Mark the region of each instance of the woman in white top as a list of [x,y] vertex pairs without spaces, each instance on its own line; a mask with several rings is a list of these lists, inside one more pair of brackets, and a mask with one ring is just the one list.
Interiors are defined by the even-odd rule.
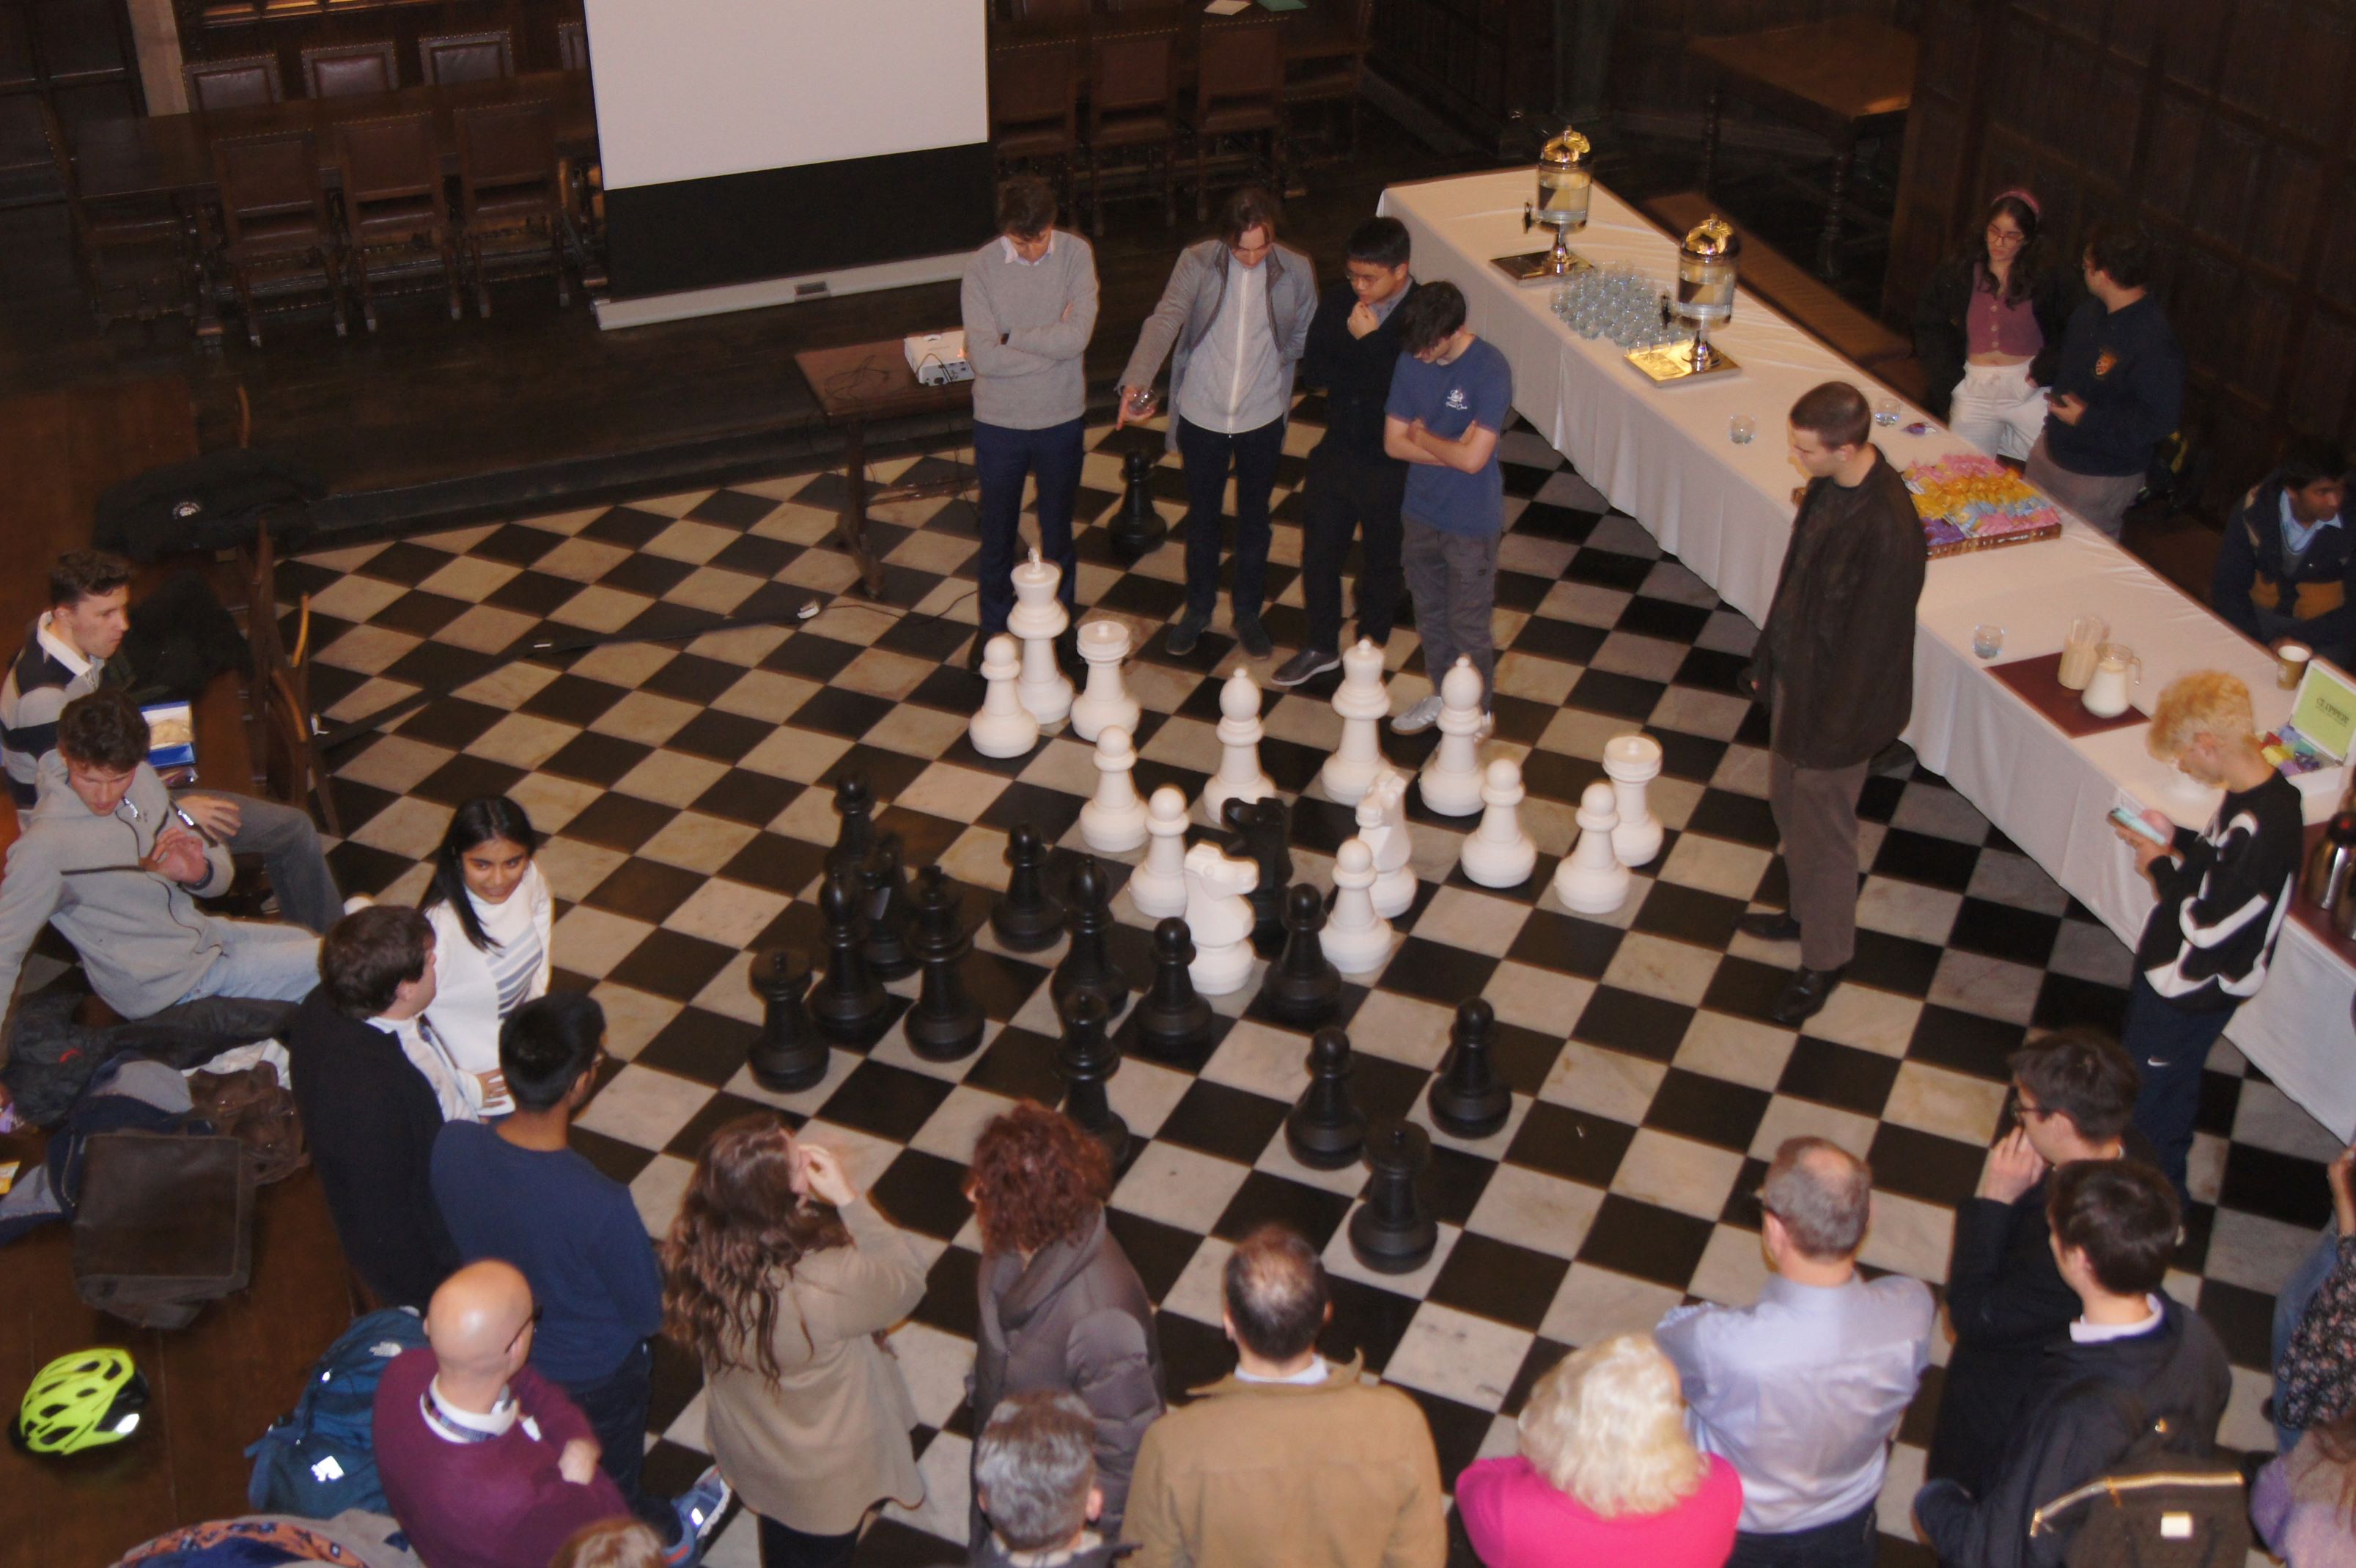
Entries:
[[420,903],[436,935],[437,992],[423,1016],[434,1043],[459,1071],[486,1090],[483,1109],[495,1115],[506,1109],[503,1090],[498,1079],[500,1024],[518,1005],[547,993],[552,969],[552,898],[532,858],[541,839],[521,807],[503,796],[470,800],[457,810],[436,856],[434,876]]

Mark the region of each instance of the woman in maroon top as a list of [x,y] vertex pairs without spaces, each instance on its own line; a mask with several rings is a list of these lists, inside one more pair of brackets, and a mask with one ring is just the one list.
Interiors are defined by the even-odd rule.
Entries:
[[1960,435],[1991,455],[2025,459],[2042,428],[2047,413],[2043,395],[2075,295],[2070,269],[2054,267],[2039,238],[2039,203],[2027,190],[2012,189],[1993,199],[1979,236],[1939,268],[1925,285],[1915,317],[1915,338],[1925,379],[1925,404]]

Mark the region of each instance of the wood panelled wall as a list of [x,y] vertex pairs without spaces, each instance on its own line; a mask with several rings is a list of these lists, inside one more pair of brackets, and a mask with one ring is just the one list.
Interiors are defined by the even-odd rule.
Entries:
[[1884,304],[1889,318],[1903,320],[1928,270],[1979,222],[1987,196],[2018,183],[2039,194],[2045,227],[2072,251],[2094,220],[2114,216],[2142,221],[2158,242],[2155,285],[2192,364],[2188,431],[2214,456],[2211,487],[2222,495],[2264,470],[2288,430],[2314,430],[2356,440],[2356,0],[1922,0],[1922,64],[1910,129]]
[[419,82],[418,37],[506,28],[511,33],[517,72],[558,69],[557,23],[582,18],[581,0],[176,0],[175,7],[184,58],[192,61],[268,53],[275,56],[286,96],[303,95],[302,49],[334,44],[393,40],[402,85]]

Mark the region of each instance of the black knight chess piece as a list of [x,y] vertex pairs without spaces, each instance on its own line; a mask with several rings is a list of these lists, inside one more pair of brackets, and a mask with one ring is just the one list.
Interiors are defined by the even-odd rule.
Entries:
[[1261,958],[1273,958],[1285,945],[1284,898],[1293,870],[1289,846],[1290,815],[1282,800],[1271,797],[1254,801],[1229,800],[1222,810],[1222,824],[1229,839],[1228,854],[1253,861],[1258,867],[1259,877],[1248,897],[1255,915],[1253,947]]
[[1110,1108],[1106,1082],[1118,1069],[1120,1058],[1107,1036],[1108,1012],[1099,997],[1084,992],[1061,1015],[1065,1029],[1059,1066],[1067,1085],[1062,1111],[1105,1146],[1117,1169],[1127,1155],[1130,1134],[1124,1119]]
[[747,1066],[758,1085],[773,1093],[792,1093],[813,1088],[823,1079],[830,1063],[830,1047],[803,1004],[812,977],[808,957],[798,950],[780,947],[756,953],[751,971],[751,986],[765,1001],[764,1025],[747,1052]]
[[852,772],[839,780],[835,788],[834,809],[840,820],[837,841],[825,855],[825,870],[855,877],[874,849],[873,800],[872,790],[863,775]]
[[1151,1055],[1164,1061],[1189,1062],[1210,1042],[1214,1028],[1214,1010],[1194,985],[1189,968],[1196,952],[1184,919],[1173,916],[1158,921],[1153,937],[1155,968],[1151,983],[1139,1004],[1134,1022],[1137,1044]]
[[1118,509],[1108,526],[1108,541],[1118,557],[1131,562],[1159,547],[1167,534],[1167,525],[1153,504],[1151,476],[1156,462],[1151,454],[1141,448],[1130,451],[1121,462],[1125,489]]
[[1343,981],[1335,965],[1324,957],[1320,935],[1324,920],[1323,901],[1314,886],[1303,883],[1290,888],[1283,920],[1289,938],[1280,960],[1269,968],[1259,996],[1266,1011],[1281,1022],[1297,1026],[1310,1026],[1330,1019],[1339,1004]]
[[1294,1158],[1313,1169],[1337,1169],[1355,1162],[1363,1152],[1368,1120],[1352,1096],[1349,1082],[1353,1070],[1352,1047],[1345,1033],[1337,1026],[1319,1028],[1312,1039],[1308,1057],[1309,1086],[1285,1122],[1285,1140]]
[[915,972],[917,961],[908,940],[912,913],[904,863],[903,843],[895,832],[883,832],[860,871],[862,916],[864,929],[861,949],[871,972],[880,979],[896,979]]
[[1129,998],[1130,983],[1110,958],[1108,936],[1113,921],[1109,908],[1109,883],[1095,855],[1082,855],[1068,882],[1066,921],[1070,939],[1067,951],[1050,981],[1051,995],[1059,1011],[1069,1012],[1077,995],[1093,995],[1101,1003],[1108,1019],[1118,1015]]
[[1047,849],[1028,822],[1018,824],[1011,833],[1005,856],[1011,871],[1007,889],[994,904],[991,917],[993,932],[1001,944],[1014,952],[1032,952],[1052,946],[1062,933],[1065,918],[1064,905],[1046,891],[1045,878]]
[[962,1058],[979,1047],[984,1031],[984,1013],[965,987],[960,966],[970,950],[970,940],[962,928],[959,903],[942,868],[937,864],[923,867],[913,897],[915,911],[911,945],[922,971],[919,998],[905,1020],[904,1032],[912,1052],[924,1059],[943,1062]]
[[1353,1252],[1364,1266],[1381,1274],[1411,1273],[1431,1259],[1438,1240],[1438,1225],[1422,1187],[1430,1148],[1429,1136],[1420,1127],[1393,1120],[1376,1127],[1368,1134],[1364,1155],[1372,1172],[1365,1202],[1351,1218],[1347,1230]]
[[885,1015],[889,1004],[887,993],[868,970],[861,950],[856,902],[847,876],[829,875],[819,894],[819,906],[826,924],[830,958],[827,974],[810,994],[809,1009],[818,1025],[832,1039],[845,1043],[858,1042]]
[[1452,1025],[1449,1052],[1429,1090],[1428,1105],[1435,1123],[1449,1133],[1466,1139],[1485,1138],[1504,1128],[1511,1112],[1511,1090],[1497,1077],[1492,1058],[1490,1035],[1495,1020],[1492,1004],[1476,996],[1460,1004]]

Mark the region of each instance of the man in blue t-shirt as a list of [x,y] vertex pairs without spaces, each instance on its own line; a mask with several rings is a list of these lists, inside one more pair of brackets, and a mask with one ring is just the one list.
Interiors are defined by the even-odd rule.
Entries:
[[1409,464],[1403,503],[1402,562],[1433,692],[1392,722],[1396,732],[1411,735],[1430,727],[1440,715],[1440,682],[1461,656],[1469,658],[1482,678],[1483,714],[1488,711],[1495,660],[1491,627],[1499,543],[1503,529],[1503,485],[1496,448],[1512,404],[1512,373],[1504,354],[1467,329],[1465,301],[1457,286],[1444,282],[1420,285],[1396,312],[1403,353],[1394,372],[1386,410],[1384,440],[1387,455]]

